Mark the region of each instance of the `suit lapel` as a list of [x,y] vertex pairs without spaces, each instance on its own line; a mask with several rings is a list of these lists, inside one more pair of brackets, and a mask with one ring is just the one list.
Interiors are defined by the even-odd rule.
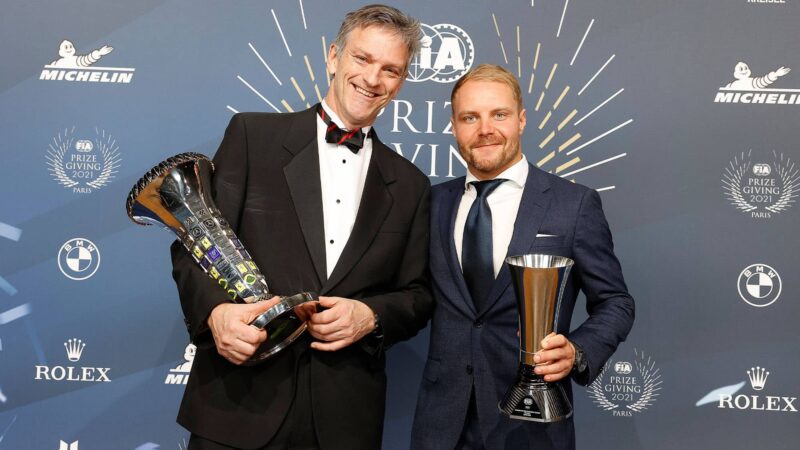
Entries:
[[464,178],[462,177],[460,183],[453,183],[451,188],[447,192],[442,206],[442,210],[439,216],[439,229],[440,239],[443,249],[443,253],[450,269],[452,277],[460,294],[459,298],[464,301],[456,301],[454,305],[463,311],[466,314],[471,317],[475,317],[476,311],[468,288],[466,284],[456,250],[454,240],[455,223],[458,210],[464,190]]
[[287,133],[284,148],[295,157],[284,167],[284,173],[306,245],[321,284],[327,277],[324,237],[324,227],[323,212],[316,127],[316,116],[313,108],[298,114],[296,119]]
[[[515,223],[511,241],[505,257],[528,253],[534,242],[550,204],[552,194],[548,181],[540,170],[529,164],[529,170]],[[484,309],[479,312],[479,316],[489,310],[498,300],[511,283],[510,271],[506,263],[503,263],[490,293],[489,298]]]
[[[331,291],[353,268],[367,250],[374,240],[393,205],[393,199],[387,186],[395,181],[394,169],[387,153],[391,151],[373,135],[373,150],[357,215],[349,238],[329,278],[323,285],[321,294],[325,294]],[[320,221],[322,206],[320,204]]]

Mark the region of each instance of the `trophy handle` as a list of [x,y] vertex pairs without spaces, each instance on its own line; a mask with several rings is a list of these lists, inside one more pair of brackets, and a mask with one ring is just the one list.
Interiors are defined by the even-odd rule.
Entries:
[[261,330],[265,329],[273,320],[287,313],[291,313],[295,307],[310,301],[318,301],[318,295],[313,292],[302,292],[291,296],[282,296],[280,302],[254,319],[249,325]]
[[[294,311],[296,307],[306,303],[318,301],[318,294],[311,292],[303,292],[290,296],[282,296],[280,302],[251,321],[249,325],[261,330],[266,330],[267,338],[259,347],[250,359],[243,364],[247,365],[253,365],[269,358],[288,346],[304,333],[307,327],[306,321],[298,317]],[[273,297],[270,295],[260,297],[258,301],[263,301]]]

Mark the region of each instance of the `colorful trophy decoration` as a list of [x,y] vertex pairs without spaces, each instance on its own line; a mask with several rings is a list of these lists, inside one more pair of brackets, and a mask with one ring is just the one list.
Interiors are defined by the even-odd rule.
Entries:
[[[222,287],[232,301],[249,303],[263,301],[273,297],[263,275],[215,205],[211,197],[212,162],[202,154],[192,153],[183,153],[165,160],[146,173],[134,186],[128,196],[126,205],[128,216],[138,225],[162,225],[176,234],[181,242],[202,269]],[[318,299],[315,293],[303,292],[298,294],[281,298],[280,302],[256,318],[250,325],[267,331],[267,339],[249,361],[253,363],[269,358],[291,343],[305,331],[307,324],[294,313],[294,307]]]

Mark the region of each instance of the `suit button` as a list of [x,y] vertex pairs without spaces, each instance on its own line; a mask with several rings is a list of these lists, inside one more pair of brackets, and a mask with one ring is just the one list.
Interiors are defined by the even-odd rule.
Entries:
[[483,326],[483,322],[480,320],[475,320],[473,324],[475,328],[481,328]]
[[472,375],[474,370],[473,371],[473,367],[471,365],[467,365],[466,368],[466,373],[470,375]]

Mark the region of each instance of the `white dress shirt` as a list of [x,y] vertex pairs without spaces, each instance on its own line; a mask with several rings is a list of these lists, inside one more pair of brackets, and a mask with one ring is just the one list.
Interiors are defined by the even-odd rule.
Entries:
[[[324,227],[327,277],[330,277],[351,234],[357,214],[372,153],[372,139],[366,136],[363,148],[355,155],[347,146],[327,143],[325,139],[326,125],[317,114],[317,140],[319,155]],[[322,105],[332,122],[344,130],[343,123],[323,99]],[[367,136],[371,127],[365,127],[362,130]]]
[[[502,267],[513,234],[514,226],[529,169],[527,160],[523,154],[522,159],[498,175],[496,178],[509,180],[499,185],[486,199],[492,214],[492,239],[494,275],[496,277]],[[474,186],[469,183],[473,181],[480,181],[467,170],[465,185],[465,190],[460,202],[456,217],[454,232],[454,242],[459,262],[461,265],[462,247],[465,223],[470,209],[476,198],[477,192]]]

